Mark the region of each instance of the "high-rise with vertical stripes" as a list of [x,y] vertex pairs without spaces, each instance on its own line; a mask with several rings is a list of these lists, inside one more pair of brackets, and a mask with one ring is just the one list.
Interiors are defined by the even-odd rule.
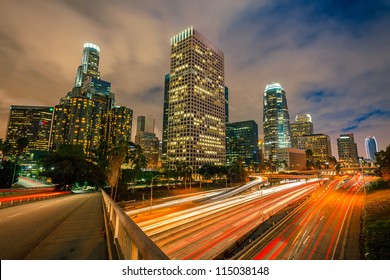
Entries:
[[224,59],[224,53],[209,40],[191,26],[171,38],[171,55],[169,81],[169,88],[167,112],[167,154],[166,161],[169,167],[173,167],[176,162],[185,162],[193,168],[194,172],[203,165],[224,165],[226,161],[225,132],[226,127],[225,102]]
[[290,130],[290,124],[286,93],[283,87],[278,83],[266,85],[263,97],[263,121],[264,143],[266,160],[272,161],[276,160],[276,150],[282,148],[287,148],[291,147]]

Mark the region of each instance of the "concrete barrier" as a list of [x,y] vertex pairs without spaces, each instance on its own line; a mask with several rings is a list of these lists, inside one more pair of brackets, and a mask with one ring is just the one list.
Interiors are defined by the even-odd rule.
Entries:
[[[149,260],[167,260],[169,259],[165,253],[153,242],[123,210],[102,190],[103,209],[106,221],[106,232],[109,232],[107,241],[109,249],[109,255],[110,259],[114,259],[114,254],[118,259],[129,260],[138,260],[142,259]],[[110,248],[115,248],[116,252],[112,252]]]

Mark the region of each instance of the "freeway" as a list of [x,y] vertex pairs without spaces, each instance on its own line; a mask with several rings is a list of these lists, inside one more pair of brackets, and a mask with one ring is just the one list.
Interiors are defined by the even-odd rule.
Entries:
[[361,188],[375,177],[364,178],[360,173],[351,177],[345,176],[333,181],[327,186],[317,191],[314,195],[295,211],[279,225],[269,232],[267,236],[264,236],[255,242],[243,252],[239,253],[234,259],[277,259],[281,260],[292,259],[298,259],[305,260],[314,259],[318,260],[337,259],[359,259],[360,216],[364,198],[364,193]]
[[[175,205],[172,199],[166,209],[160,208],[151,215],[145,215],[145,209],[131,210],[132,218],[151,239],[172,259],[215,259],[223,252],[233,246],[249,232],[253,230],[271,216],[291,203],[309,195],[318,188],[318,180],[313,180],[306,183],[305,181],[287,184],[267,189],[263,189],[234,196],[221,198],[217,200],[206,200],[196,203],[187,201],[185,205],[180,203]],[[138,216],[137,211],[144,214]]]

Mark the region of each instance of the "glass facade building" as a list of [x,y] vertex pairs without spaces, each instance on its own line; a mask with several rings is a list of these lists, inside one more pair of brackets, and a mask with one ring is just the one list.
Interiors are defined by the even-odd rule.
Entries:
[[287,102],[286,93],[283,88],[279,83],[274,83],[266,86],[263,97],[263,128],[264,136],[265,158],[267,160],[276,160],[276,150],[282,148],[291,148],[290,129],[290,123]]
[[232,165],[240,156],[243,160],[245,166],[249,166],[252,164],[259,164],[258,134],[258,126],[255,121],[251,120],[250,121],[246,121],[231,123],[226,124],[226,150],[227,166]]
[[224,165],[226,161],[225,133],[226,129],[224,67],[224,53],[194,28],[189,27],[171,38],[171,56],[169,86],[167,138],[167,155],[166,159],[168,166],[173,167],[178,160],[188,163],[195,171],[203,165]]
[[341,134],[337,141],[339,160],[339,161],[343,166],[347,167],[352,166],[356,166],[358,163],[358,155],[357,146],[354,140],[354,136],[353,133],[349,133],[351,134]]
[[82,58],[82,64],[78,67],[76,76],[75,81],[75,87],[82,87],[85,81],[89,78],[93,78],[100,79],[99,65],[100,55],[100,49],[97,45],[90,43],[85,43]]
[[376,139],[374,136],[370,136],[366,138],[365,139],[365,147],[367,159],[372,162],[375,162],[376,160],[376,153],[378,152],[378,148]]

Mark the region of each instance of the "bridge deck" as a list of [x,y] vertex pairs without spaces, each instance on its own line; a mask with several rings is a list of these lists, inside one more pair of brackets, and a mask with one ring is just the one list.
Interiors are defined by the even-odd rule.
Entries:
[[105,240],[104,220],[102,208],[102,198],[100,192],[89,194],[77,194],[80,195],[91,196],[60,224],[52,233],[37,246],[25,259],[48,260],[59,260],[63,259],[70,260],[104,260],[108,259],[106,238]]

